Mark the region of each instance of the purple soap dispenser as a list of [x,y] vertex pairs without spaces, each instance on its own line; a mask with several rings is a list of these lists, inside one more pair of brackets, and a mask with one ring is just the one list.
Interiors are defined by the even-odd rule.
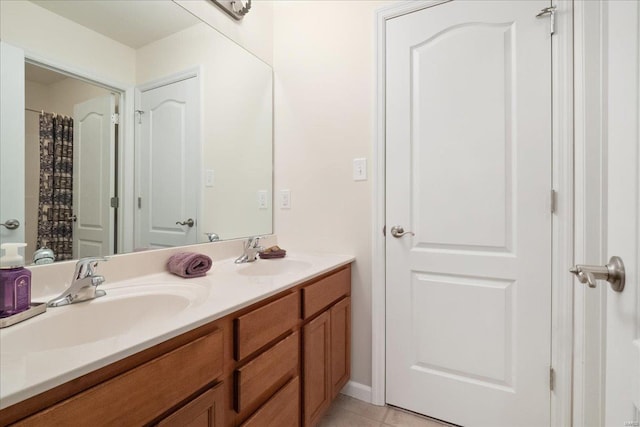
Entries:
[[31,271],[24,267],[24,257],[20,255],[18,250],[27,246],[26,243],[5,243],[0,246],[4,252],[4,256],[0,257],[0,317],[6,317],[24,311],[30,307],[31,297]]

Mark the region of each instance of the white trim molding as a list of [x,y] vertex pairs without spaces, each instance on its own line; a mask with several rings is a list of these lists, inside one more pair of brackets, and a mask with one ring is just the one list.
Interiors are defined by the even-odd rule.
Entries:
[[[556,374],[555,387],[551,395],[551,426],[571,426],[573,335],[573,281],[567,270],[573,263],[573,5],[573,0],[558,0],[553,2],[557,9],[557,31],[552,39],[553,67],[553,186],[557,193],[557,210],[553,220],[552,281],[552,358],[550,362]],[[385,226],[385,119],[385,83],[386,21],[393,18],[443,3],[449,0],[433,0],[429,1],[404,1],[378,10],[375,17],[376,35],[376,115],[373,146],[373,175],[372,286],[372,375],[371,402],[378,405],[385,405],[385,337],[386,275],[385,238],[382,231]]]
[[342,394],[349,396],[368,403],[372,403],[371,402],[372,393],[371,395],[372,388],[368,386],[353,381],[349,381],[343,388],[341,391]]
[[574,99],[573,52],[573,0],[558,0],[553,2],[556,7],[556,32],[552,38],[553,136],[553,186],[557,193],[557,210],[553,219],[552,254],[552,356],[551,364],[555,372],[554,389],[551,394],[551,426],[572,426],[573,326],[573,276],[567,271],[574,263],[574,122],[573,103]]
[[[575,263],[597,265],[606,259],[606,204],[604,200],[606,193],[606,163],[604,139],[605,121],[603,107],[605,98],[603,37],[605,29],[603,0],[593,1],[578,1],[574,3],[574,31],[575,179]],[[580,426],[589,424],[604,425],[604,390],[606,309],[606,286],[591,289],[574,283],[574,331],[573,380],[573,425]],[[591,334],[587,340],[586,331]]]

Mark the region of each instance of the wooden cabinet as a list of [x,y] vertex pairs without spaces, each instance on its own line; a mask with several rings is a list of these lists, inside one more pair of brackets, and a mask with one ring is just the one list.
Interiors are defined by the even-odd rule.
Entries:
[[281,389],[266,403],[248,419],[240,427],[298,427],[300,424],[300,385],[299,376],[291,380]]
[[215,380],[222,374],[223,358],[222,331],[218,330],[208,335],[202,337],[74,396],[19,422],[18,426],[69,425],[115,426],[130,425],[140,425],[150,422]]
[[223,383],[218,385],[206,391],[155,425],[159,427],[224,427],[224,392]]
[[255,407],[264,402],[280,388],[288,380],[297,375],[299,364],[299,333],[295,332],[235,371],[235,409],[239,414],[250,408]]
[[300,297],[299,292],[295,292],[280,298],[262,307],[253,310],[241,316],[237,317],[234,321],[235,336],[234,343],[234,349],[235,359],[239,361],[250,355],[280,336],[297,326],[300,318]]
[[303,319],[309,319],[321,311],[325,309],[343,297],[350,294],[351,272],[351,268],[345,268],[312,283],[302,288],[303,304]]
[[330,312],[324,312],[303,327],[304,345],[303,351],[304,405],[304,426],[311,426],[317,423],[330,404],[330,386],[329,382],[330,368]]
[[351,301],[350,297],[346,297],[330,308],[330,328],[331,332],[330,339],[330,371],[331,399],[335,398],[346,384],[350,377],[350,367],[351,351],[350,347],[351,327]]
[[47,425],[134,426],[249,427],[292,427],[316,425],[349,378],[350,370],[350,266],[345,266],[169,340],[0,411],[0,425],[38,426]]
[[344,269],[302,289],[303,295],[303,311],[305,319],[312,318],[303,325],[303,414],[304,426],[313,426],[317,424],[334,399],[350,378],[350,326],[351,322],[350,307],[350,269]]

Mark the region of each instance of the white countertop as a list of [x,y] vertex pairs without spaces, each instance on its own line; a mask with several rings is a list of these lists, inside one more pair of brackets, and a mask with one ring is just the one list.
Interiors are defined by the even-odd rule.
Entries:
[[[299,270],[277,275],[243,275],[242,270],[263,263],[277,263],[279,260],[259,260],[254,264],[234,264],[232,258],[214,262],[214,266],[205,277],[186,279],[165,272],[109,283],[109,278],[100,288],[107,292],[106,296],[90,301],[64,307],[50,308],[45,313],[13,326],[0,330],[0,410],[184,333],[336,268],[354,262],[353,256],[320,254],[288,254],[285,260],[299,266]],[[46,301],[44,297],[35,301]]]

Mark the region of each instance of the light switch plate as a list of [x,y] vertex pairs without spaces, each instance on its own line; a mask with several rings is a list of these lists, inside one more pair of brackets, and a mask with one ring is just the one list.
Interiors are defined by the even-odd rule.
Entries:
[[279,199],[279,205],[281,209],[291,209],[291,191],[287,189],[283,190],[280,190]]
[[205,173],[205,186],[208,187],[213,187],[214,185],[214,170],[212,169],[207,169]]
[[267,209],[268,207],[267,191],[265,190],[259,190],[258,193],[258,208],[261,209]]
[[353,161],[353,181],[363,181],[367,179],[367,162],[366,158],[355,158]]

